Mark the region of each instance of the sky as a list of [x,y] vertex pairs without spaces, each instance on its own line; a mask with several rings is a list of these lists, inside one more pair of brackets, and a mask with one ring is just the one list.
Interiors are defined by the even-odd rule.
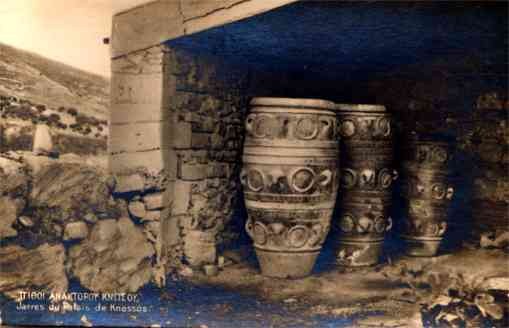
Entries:
[[0,42],[9,45],[36,53],[45,57],[62,62],[81,69],[109,77],[110,73],[109,45],[104,45],[102,39],[111,35],[111,20],[112,14],[149,1],[147,0],[0,0]]

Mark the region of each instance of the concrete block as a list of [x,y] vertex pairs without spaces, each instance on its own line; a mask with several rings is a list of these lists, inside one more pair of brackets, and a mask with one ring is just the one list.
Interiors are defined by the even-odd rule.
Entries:
[[167,247],[180,244],[181,240],[180,234],[179,217],[172,217],[164,219],[163,228],[163,242],[166,246]]
[[118,57],[127,53],[157,45],[167,40],[180,36],[184,34],[183,19],[179,11],[180,1],[169,1],[161,0],[152,2],[125,12],[117,14],[113,18],[112,30],[111,51],[112,57]]
[[181,163],[179,167],[179,172],[178,177],[183,180],[193,181],[200,180],[207,178],[207,165],[205,164],[189,164]]
[[162,73],[164,53],[164,46],[156,46],[148,49],[135,52],[112,60],[111,65],[111,69],[112,73],[128,73],[132,74],[155,73]]
[[173,146],[177,149],[188,149],[192,147],[192,133],[191,124],[187,122],[176,122],[172,128],[174,129],[173,138]]
[[160,103],[156,102],[148,104],[129,104],[125,103],[121,104],[112,104],[110,112],[110,124],[145,122],[154,122],[166,120],[168,116],[168,112]]
[[111,105],[122,104],[152,104],[161,105],[162,103],[163,87],[163,75],[159,73],[149,74],[131,74],[113,73],[111,80]]
[[229,171],[229,165],[225,163],[212,163],[208,165],[207,170],[207,177],[210,178],[226,178]]
[[194,149],[206,148],[210,147],[210,136],[212,136],[208,133],[194,132],[192,134],[191,143],[191,147]]
[[175,190],[173,202],[172,214],[176,215],[187,214],[190,205],[191,197],[191,192],[193,183],[179,180],[177,180],[174,185],[174,190]]
[[[186,11],[190,17],[185,20],[184,26],[187,34],[195,33],[201,31],[233,22],[274,9],[278,7],[283,6],[298,0],[294,0],[248,1],[232,0],[210,1],[197,1],[190,1]],[[195,16],[198,13],[206,12],[203,14]],[[186,0],[182,3],[188,3]],[[202,9],[198,7],[207,8]]]
[[168,147],[170,146],[161,144],[167,139],[164,134],[169,133],[169,123],[162,121],[159,122],[137,123],[119,125],[115,124],[110,124],[109,149],[110,154],[111,153],[145,151]]
[[160,150],[156,150],[152,151],[126,153],[110,155],[109,160],[109,171],[117,175],[128,174],[141,168],[145,169],[152,174],[157,174],[163,171],[165,167],[164,165],[163,152]]

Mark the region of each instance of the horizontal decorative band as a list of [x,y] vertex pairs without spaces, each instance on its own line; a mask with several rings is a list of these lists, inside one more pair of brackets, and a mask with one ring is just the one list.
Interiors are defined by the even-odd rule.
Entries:
[[436,237],[418,236],[413,236],[403,235],[399,235],[401,239],[408,240],[427,241],[435,241],[439,242],[439,241],[443,240],[443,237]]
[[290,203],[315,202],[322,202],[330,200],[333,197],[329,194],[323,194],[315,196],[301,195],[278,195],[270,194],[266,193],[264,194],[249,192],[244,191],[244,195],[246,200],[254,201],[267,202],[279,202],[281,201]]
[[304,210],[302,211],[311,210],[325,210],[330,209],[330,210],[334,209],[335,203],[335,197],[334,201],[322,202],[315,204],[310,204],[294,203],[290,204],[274,202],[263,202],[257,201],[245,200],[246,207],[253,209],[283,210]]
[[252,138],[247,136],[244,143],[244,148],[286,148],[292,151],[295,149],[304,149],[311,152],[321,152],[322,149],[334,151],[339,152],[339,143],[336,141],[319,141],[315,140],[311,141],[301,140],[290,140],[282,139],[270,140],[262,138]]
[[308,253],[318,253],[321,249],[321,247],[317,247],[309,249],[301,250],[293,248],[282,248],[278,249],[272,248],[266,248],[255,244],[254,248],[261,251],[265,252],[278,253],[299,253],[303,254]]
[[352,238],[348,238],[338,237],[336,244],[349,244],[347,245],[363,244],[368,243],[379,244],[383,243],[384,239],[385,238],[370,239]]
[[336,167],[336,171],[339,164],[339,159],[335,156],[326,156],[322,157],[304,156],[300,157],[294,156],[277,156],[245,154],[242,158],[242,162],[245,164],[260,165],[288,165],[311,166],[327,166]]

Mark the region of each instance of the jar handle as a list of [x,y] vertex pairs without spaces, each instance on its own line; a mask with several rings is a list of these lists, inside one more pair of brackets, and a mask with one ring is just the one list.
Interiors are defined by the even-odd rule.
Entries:
[[325,180],[321,181],[319,185],[326,186],[331,182],[332,178],[332,174],[331,170],[327,169],[320,173],[320,177],[325,177]]
[[247,184],[247,171],[244,169],[242,169],[240,175],[240,181],[242,186],[245,187]]
[[255,115],[251,114],[247,117],[245,125],[246,132],[248,132],[252,134],[254,121],[255,121]]
[[253,239],[254,234],[253,231],[253,223],[251,219],[246,220],[245,229],[249,236]]
[[395,168],[393,171],[393,175],[392,177],[393,181],[397,180],[399,178],[399,174],[397,170]]
[[393,221],[391,217],[388,217],[387,220],[387,225],[386,230],[387,232],[391,230],[393,226]]
[[447,190],[446,197],[448,200],[451,200],[453,196],[454,192],[454,188],[453,187],[449,187]]
[[441,222],[443,223],[440,223],[438,232],[438,236],[442,236],[445,232],[447,228],[447,223],[445,222]]

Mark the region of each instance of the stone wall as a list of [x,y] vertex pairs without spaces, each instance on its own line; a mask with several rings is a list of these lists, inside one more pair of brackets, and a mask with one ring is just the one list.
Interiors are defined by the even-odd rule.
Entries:
[[164,110],[168,95],[172,93],[171,81],[167,81],[164,74],[167,58],[167,50],[163,45],[125,55],[112,60],[111,98],[109,152],[109,170],[114,176],[116,181],[114,195],[124,206],[125,212],[143,226],[146,233],[155,246],[156,260],[155,280],[160,284],[164,283],[163,235],[161,233],[161,228],[170,200],[167,194],[169,181],[175,180],[175,169],[171,167],[172,161],[165,160],[171,147],[171,138],[167,111]]
[[[239,174],[244,131],[243,120],[247,108],[248,86],[247,71],[237,68],[211,56],[195,54],[177,49],[171,51],[168,73],[176,83],[175,94],[170,98],[169,109],[174,131],[174,147],[177,160],[177,175],[174,184],[173,205],[166,235],[171,236],[178,225],[179,235],[172,238],[178,246],[171,246],[174,252],[184,245],[183,252],[187,263],[195,266],[216,261],[212,243],[202,244],[199,239],[213,240],[218,247],[236,237],[229,224],[241,208]],[[184,240],[180,245],[177,240]]]
[[[476,222],[485,221],[483,225],[491,227],[491,231],[498,229],[504,230],[509,220],[506,209],[509,202],[507,195],[508,185],[507,172],[508,134],[507,107],[507,72],[503,62],[487,63],[474,56],[463,55],[458,57],[441,59],[403,68],[388,75],[375,77],[358,90],[353,96],[359,102],[364,101],[384,104],[393,113],[398,132],[397,147],[402,144],[412,130],[420,134],[435,134],[455,142],[455,159],[452,174],[455,180],[455,193],[453,200],[452,224],[449,233],[454,237],[448,239],[460,242],[468,238],[472,231],[478,236],[480,231]],[[396,155],[401,154],[401,149],[397,148]],[[483,209],[491,207],[493,211]],[[486,207],[486,200],[490,205]]]
[[[157,253],[158,231],[154,232],[149,216],[139,215],[141,210],[145,213],[160,206],[155,195],[134,196],[129,208],[123,199],[111,197],[116,182],[106,171],[106,161],[94,156],[86,157],[68,154],[56,158],[36,155],[30,152],[11,151],[0,154],[0,181],[7,181],[0,186],[0,292],[15,298],[19,291],[37,287],[47,291],[66,292],[70,278],[79,280],[82,286],[97,292],[134,292],[152,280],[160,285],[164,282]],[[136,204],[143,204],[141,209]]]
[[[168,268],[179,266],[182,261],[198,266],[205,263],[214,263],[216,259],[216,246],[223,245],[236,236],[225,228],[235,215],[240,193],[237,179],[241,157],[243,129],[243,119],[247,105],[248,74],[246,70],[236,68],[218,58],[201,54],[194,54],[181,49],[159,46],[114,59],[112,67],[112,105],[109,148],[110,158],[110,171],[115,175],[117,183],[115,191],[116,197],[125,200],[131,215],[152,226],[158,246],[158,260],[168,263]],[[197,254],[209,254],[201,259],[185,254],[187,248],[192,254],[196,249],[189,249],[190,245],[202,245],[195,238],[209,240],[208,249]]]
[[500,237],[509,233],[509,179],[508,175],[509,169],[509,105],[507,93],[488,92],[478,97],[475,108],[471,116],[473,129],[461,139],[461,145],[464,150],[472,155],[475,166],[473,173],[472,198],[473,227],[472,232],[473,236],[477,238],[481,236],[482,246],[494,246],[493,243]]

